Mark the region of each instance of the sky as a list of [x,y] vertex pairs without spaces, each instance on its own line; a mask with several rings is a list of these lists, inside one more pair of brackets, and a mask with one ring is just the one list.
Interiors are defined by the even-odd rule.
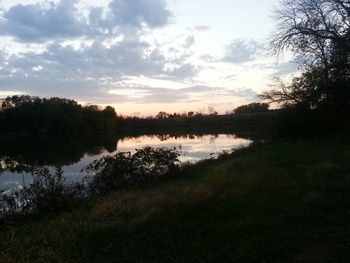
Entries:
[[277,77],[287,79],[297,74],[297,65],[291,62],[291,56],[286,54],[282,57],[276,57],[269,52],[269,42],[275,29],[276,22],[273,17],[274,7],[278,7],[278,0],[118,0],[83,1],[73,0],[0,0],[0,97],[22,94],[44,97],[61,97],[74,99],[81,103],[89,103],[114,106],[118,114],[144,116],[162,111],[180,113],[190,111],[207,112],[214,109],[220,113],[228,112],[240,105],[258,101],[257,94],[269,89],[273,79]]

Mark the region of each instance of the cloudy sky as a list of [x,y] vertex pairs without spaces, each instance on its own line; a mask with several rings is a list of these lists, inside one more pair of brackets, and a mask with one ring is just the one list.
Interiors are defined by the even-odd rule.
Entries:
[[274,76],[289,78],[296,72],[296,64],[290,63],[288,55],[278,59],[270,55],[268,43],[274,29],[273,8],[278,5],[278,0],[120,0],[55,0],[0,0],[0,97],[16,94],[25,94],[47,97],[57,96],[71,98],[83,103],[108,104],[114,106],[118,113],[149,115],[159,111],[180,112],[192,110],[206,112],[211,108],[223,113],[243,104],[257,100],[256,95],[264,90],[268,89]]

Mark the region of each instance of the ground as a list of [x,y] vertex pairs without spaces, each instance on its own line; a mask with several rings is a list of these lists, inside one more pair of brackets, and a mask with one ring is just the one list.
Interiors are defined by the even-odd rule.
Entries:
[[106,196],[85,201],[68,211],[50,215],[40,214],[24,219],[17,219],[0,226],[0,262],[267,262],[350,262],[350,155],[350,140],[345,136],[334,136],[327,138],[281,140],[259,144],[215,160],[207,161],[186,169],[175,177],[153,185],[131,190],[117,191]]

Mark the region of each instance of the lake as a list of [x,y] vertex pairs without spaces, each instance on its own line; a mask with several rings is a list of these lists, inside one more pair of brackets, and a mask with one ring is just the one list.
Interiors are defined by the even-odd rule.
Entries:
[[52,138],[48,137],[30,138],[16,138],[0,140],[0,188],[15,189],[24,185],[28,185],[33,181],[29,171],[32,166],[47,166],[52,168],[56,166],[62,167],[68,182],[74,182],[79,181],[86,175],[81,170],[93,161],[107,155],[112,155],[118,152],[131,152],[138,148],[146,146],[157,147],[175,147],[179,150],[181,154],[179,158],[181,162],[196,162],[216,155],[224,151],[246,147],[253,141],[249,138],[241,138],[231,134],[192,135],[194,134],[174,135],[165,134],[159,135],[150,135],[118,137],[114,134],[101,134],[89,138],[71,137],[60,137]]

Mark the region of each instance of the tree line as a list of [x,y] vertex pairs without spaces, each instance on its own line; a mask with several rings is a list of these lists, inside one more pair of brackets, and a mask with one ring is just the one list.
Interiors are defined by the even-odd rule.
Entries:
[[268,111],[269,105],[265,103],[253,103],[240,106],[225,115],[220,115],[214,110],[207,114],[191,111],[187,113],[177,113],[171,114],[164,112],[160,112],[156,115],[143,118],[136,117],[118,116],[113,108],[108,106],[103,109],[96,105],[88,105],[82,106],[73,100],[61,98],[42,98],[26,95],[21,96],[11,96],[4,99],[0,100],[0,132],[27,132],[35,134],[54,134],[71,133],[72,135],[81,134],[86,135],[100,131],[114,131],[123,129],[129,131],[136,129],[157,129],[163,127],[187,127],[198,126],[202,129],[213,125],[226,126],[232,121],[236,124],[237,118],[230,117],[238,114],[247,113],[259,113]]
[[1,100],[0,105],[0,131],[17,132],[27,132],[47,134],[51,134],[69,132],[73,132],[78,134],[83,133],[90,133],[100,131],[115,130],[116,122],[116,113],[113,107],[108,106],[103,109],[96,105],[89,105],[83,106],[72,100],[53,97],[48,99],[24,95],[22,96],[12,96]]

